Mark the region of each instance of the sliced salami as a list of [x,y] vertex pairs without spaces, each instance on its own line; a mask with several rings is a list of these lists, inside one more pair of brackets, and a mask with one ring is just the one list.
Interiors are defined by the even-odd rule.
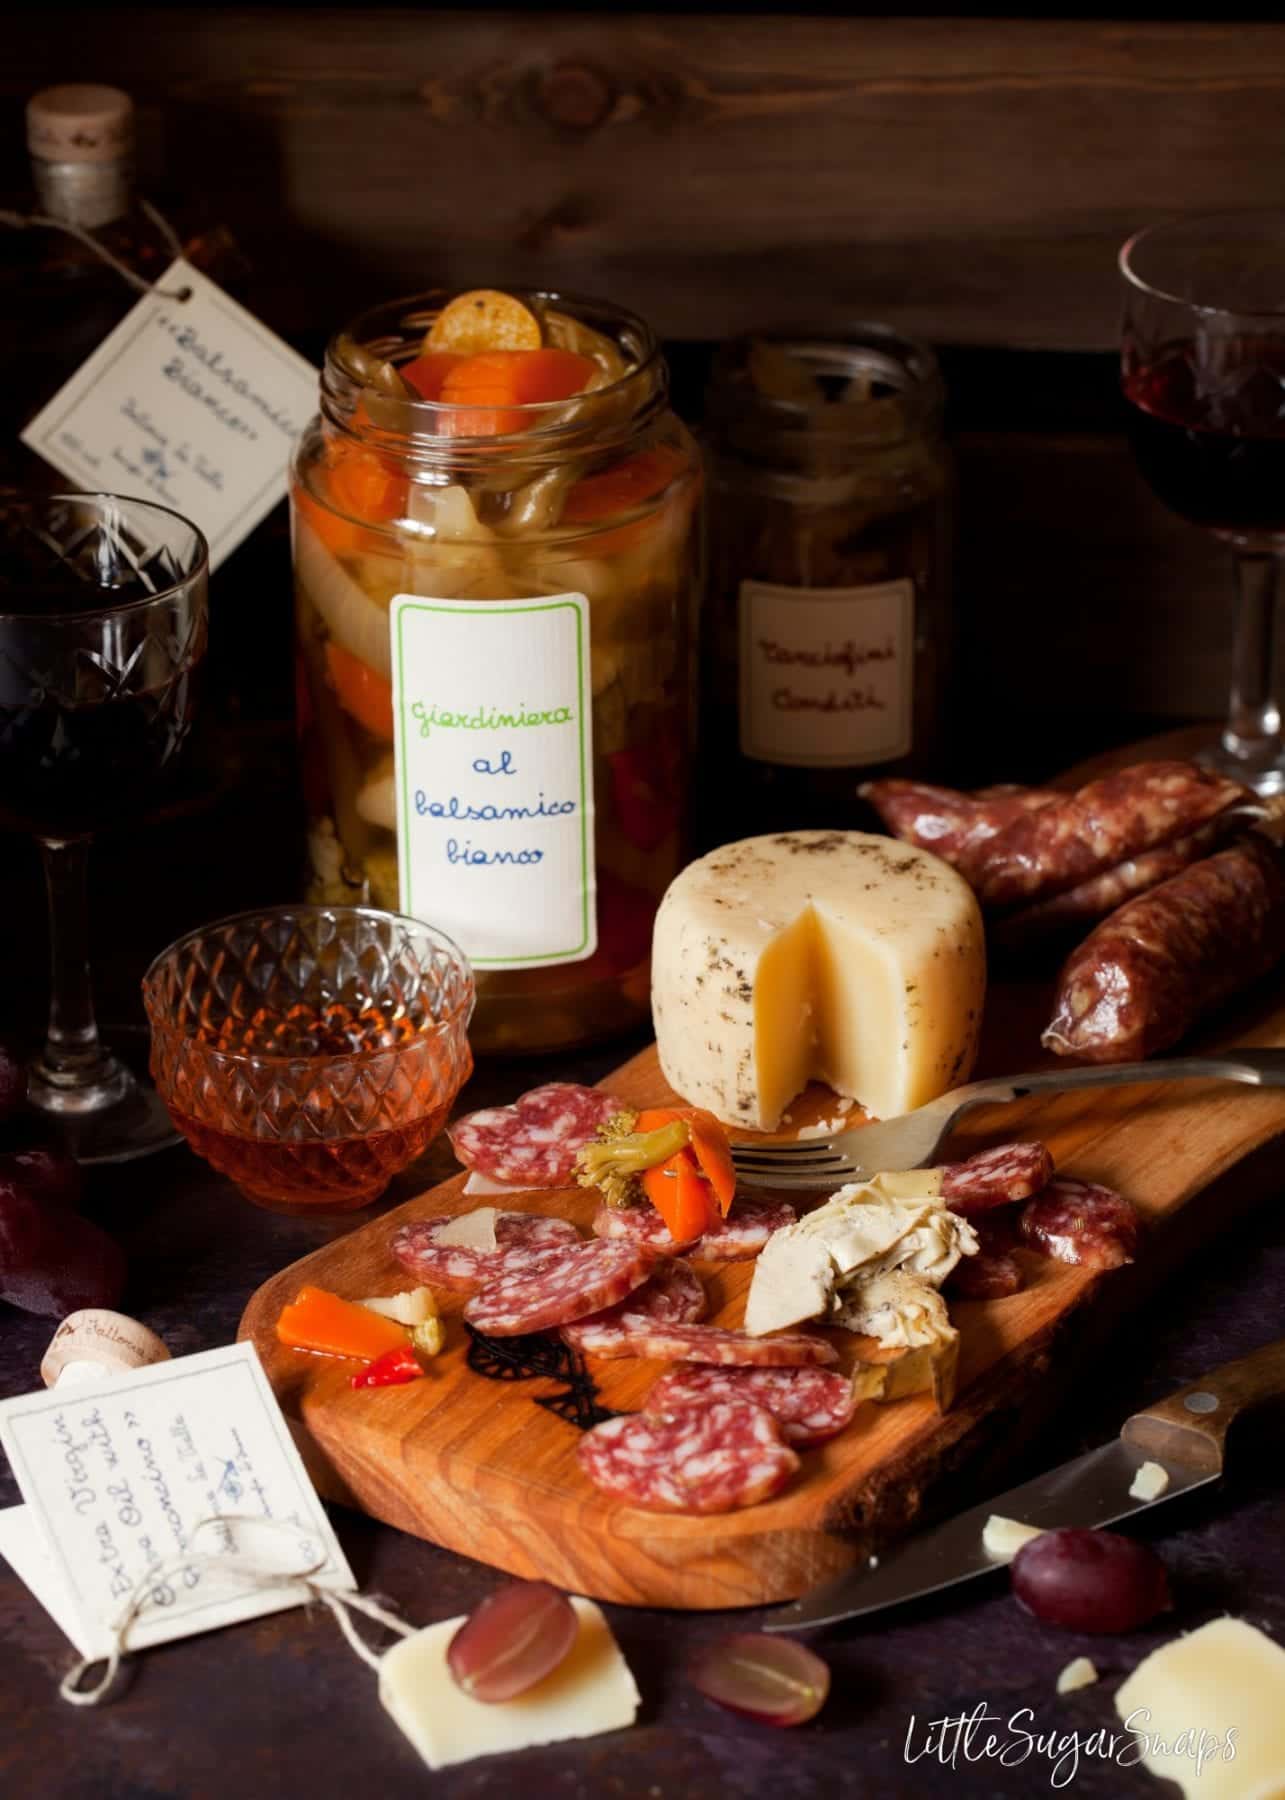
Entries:
[[594,1353],[609,1358],[634,1357],[658,1360],[685,1361],[723,1366],[732,1365],[790,1367],[833,1363],[838,1360],[834,1347],[823,1338],[801,1333],[783,1333],[773,1336],[755,1337],[740,1331],[698,1324],[668,1324],[661,1321],[649,1321],[646,1327],[602,1345]]
[[392,1253],[408,1272],[427,1285],[471,1294],[499,1276],[526,1273],[538,1265],[551,1250],[563,1249],[582,1241],[574,1225],[565,1219],[517,1212],[499,1212],[495,1219],[496,1250],[490,1251],[439,1242],[442,1232],[455,1223],[455,1217],[413,1221],[399,1229],[391,1242]]
[[799,1447],[813,1445],[834,1436],[850,1422],[856,1407],[851,1378],[831,1371],[814,1368],[725,1368],[693,1366],[669,1370],[650,1389],[643,1405],[647,1413],[666,1412],[689,1406],[705,1407],[716,1401],[747,1401],[765,1408],[775,1417],[787,1442]]
[[767,1408],[742,1401],[721,1401],[704,1408],[685,1407],[671,1412],[615,1416],[584,1435],[577,1454],[585,1475],[598,1489],[642,1508],[708,1514],[728,1512],[766,1500],[780,1491],[799,1467],[799,1456],[785,1444],[777,1421]]
[[1050,1257],[1066,1263],[1106,1270],[1134,1261],[1140,1229],[1132,1203],[1106,1187],[1060,1176],[1022,1209],[1019,1229],[1026,1244]]
[[703,1318],[708,1306],[702,1283],[688,1264],[675,1256],[664,1259],[644,1284],[607,1311],[584,1318],[561,1328],[564,1340],[583,1353],[606,1356],[634,1354],[629,1343],[657,1325],[693,1324]]
[[520,1189],[558,1188],[573,1185],[576,1153],[612,1115],[624,1109],[626,1103],[601,1090],[568,1083],[552,1083],[530,1091],[509,1107],[483,1109],[460,1118],[447,1130],[460,1163],[486,1177]]
[[949,1209],[966,1217],[999,1206],[1028,1199],[1042,1190],[1053,1177],[1053,1159],[1044,1145],[1037,1142],[1014,1142],[983,1151],[961,1162],[943,1166],[941,1197]]
[[985,1299],[1004,1297],[1019,1291],[1023,1285],[1021,1269],[1014,1256],[1005,1250],[983,1248],[973,1255],[961,1258],[945,1284],[949,1293],[960,1298]]
[[464,1309],[464,1317],[480,1331],[492,1336],[518,1335],[558,1326],[613,1306],[646,1281],[657,1264],[654,1254],[638,1245],[594,1239],[564,1250],[550,1249],[528,1269],[498,1276],[475,1294]]
[[668,1255],[686,1254],[703,1261],[726,1262],[750,1259],[758,1254],[774,1232],[796,1222],[797,1214],[788,1202],[738,1194],[730,1214],[699,1239],[680,1244],[671,1237],[667,1225],[653,1207],[642,1206],[619,1209],[600,1207],[591,1227],[597,1236],[611,1239],[628,1238]]

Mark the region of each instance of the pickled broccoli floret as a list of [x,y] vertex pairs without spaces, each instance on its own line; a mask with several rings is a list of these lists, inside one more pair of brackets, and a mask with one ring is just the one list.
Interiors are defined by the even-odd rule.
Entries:
[[606,1206],[619,1209],[642,1203],[645,1197],[639,1177],[648,1170],[660,1166],[689,1145],[691,1132],[686,1121],[678,1119],[648,1132],[636,1132],[637,1113],[623,1110],[611,1116],[577,1154],[579,1184],[600,1189]]

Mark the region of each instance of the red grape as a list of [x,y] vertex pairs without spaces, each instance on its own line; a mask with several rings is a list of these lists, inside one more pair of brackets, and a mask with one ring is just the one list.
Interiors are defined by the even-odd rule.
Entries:
[[24,1190],[35,1199],[74,1208],[81,1198],[82,1180],[80,1165],[63,1151],[35,1148],[0,1156],[0,1174],[11,1172],[18,1175]]
[[114,1307],[124,1286],[125,1260],[118,1244],[96,1225],[69,1208],[32,1196],[19,1172],[0,1168],[0,1299],[32,1313],[57,1318],[85,1307]]
[[0,1122],[17,1115],[25,1105],[27,1094],[27,1078],[25,1065],[13,1044],[0,1040]]
[[710,1643],[699,1652],[689,1672],[697,1691],[727,1708],[765,1723],[789,1727],[815,1718],[827,1698],[830,1682],[829,1668],[816,1654],[797,1641],[783,1636],[747,1633],[728,1636]]
[[515,1581],[495,1591],[478,1605],[454,1634],[446,1654],[454,1681],[475,1700],[489,1703],[509,1700],[533,1687],[561,1663],[578,1637],[579,1620],[568,1598],[545,1581]]
[[1012,1587],[1019,1601],[1040,1620],[1072,1630],[1094,1633],[1126,1632],[1141,1626],[1171,1604],[1165,1565],[1149,1547],[1128,1537],[1098,1529],[1061,1528],[1045,1531],[1022,1546],[1012,1564]]

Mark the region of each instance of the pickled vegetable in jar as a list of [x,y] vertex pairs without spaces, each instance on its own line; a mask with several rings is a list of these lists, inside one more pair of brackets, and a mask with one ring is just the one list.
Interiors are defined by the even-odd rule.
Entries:
[[502,1052],[542,1051],[611,1036],[648,1017],[650,931],[658,900],[684,860],[693,739],[701,472],[691,438],[668,407],[666,366],[645,323],[609,305],[550,294],[480,291],[423,295],[371,310],[335,338],[326,355],[319,415],[303,434],[291,472],[301,751],[309,815],[310,899],[399,908],[444,929],[468,953],[477,977],[474,1048]]
[[712,802],[701,836],[713,842],[750,832],[803,827],[847,827],[858,821],[857,784],[866,777],[931,768],[942,731],[950,627],[949,564],[950,459],[942,435],[943,390],[933,352],[880,326],[858,326],[842,340],[800,335],[743,339],[726,345],[716,360],[707,405],[710,472],[710,564],[703,647],[703,789]]

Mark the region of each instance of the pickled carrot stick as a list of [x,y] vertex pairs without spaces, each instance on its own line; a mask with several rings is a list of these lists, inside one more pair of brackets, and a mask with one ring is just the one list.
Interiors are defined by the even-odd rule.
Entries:
[[421,399],[428,401],[438,401],[441,397],[442,386],[448,374],[467,358],[460,352],[447,350],[425,351],[412,361],[401,365],[398,372],[416,391]]
[[369,1362],[393,1348],[407,1346],[407,1332],[400,1325],[316,1286],[306,1285],[280,1313],[276,1329],[279,1340],[288,1347]]
[[635,1129],[639,1133],[654,1130],[676,1119],[685,1121],[689,1128],[692,1152],[701,1174],[711,1187],[723,1216],[727,1215],[735,1195],[736,1179],[727,1132],[714,1115],[701,1108],[681,1107],[646,1109],[639,1114]]
[[338,509],[361,522],[381,523],[401,516],[405,508],[408,483],[387,458],[371,448],[357,444],[334,445],[329,462],[329,489]]
[[327,639],[325,646],[328,675],[340,704],[369,733],[382,741],[391,742],[394,736],[393,694],[391,682],[333,639]]
[[645,1171],[641,1177],[641,1185],[650,1202],[660,1214],[676,1242],[688,1243],[702,1235],[713,1222],[714,1211],[711,1188],[701,1173],[691,1152],[685,1149],[659,1167]]

